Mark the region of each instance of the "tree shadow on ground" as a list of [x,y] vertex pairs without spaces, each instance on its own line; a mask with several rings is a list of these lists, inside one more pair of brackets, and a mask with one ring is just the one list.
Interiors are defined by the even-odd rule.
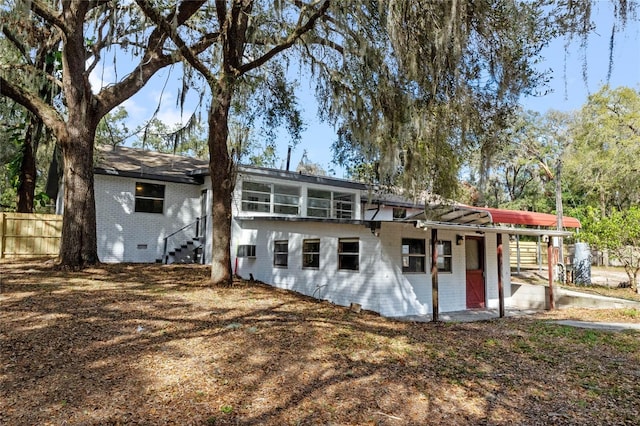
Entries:
[[[3,283],[0,336],[2,363],[0,399],[0,423],[13,424],[318,424],[501,424],[578,423],[600,419],[638,420],[634,405],[639,399],[632,382],[621,382],[614,390],[607,367],[618,374],[630,374],[625,362],[637,360],[637,353],[618,350],[591,359],[573,354],[577,344],[557,328],[539,328],[534,320],[505,320],[466,324],[414,324],[391,321],[370,313],[355,314],[346,309],[264,285],[241,283],[225,289],[202,286],[208,272],[202,268],[165,268],[160,266],[104,265],[94,270],[69,274],[42,268],[4,268]],[[638,349],[638,336],[629,335],[615,339],[614,344]],[[609,406],[609,394],[626,390],[630,392],[617,396],[615,409]],[[578,331],[576,337],[600,349],[590,338]],[[587,387],[599,379],[597,391]]]

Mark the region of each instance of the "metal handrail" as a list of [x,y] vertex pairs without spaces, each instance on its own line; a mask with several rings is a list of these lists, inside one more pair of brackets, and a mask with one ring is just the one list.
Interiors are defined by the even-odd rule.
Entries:
[[[163,254],[164,263],[166,264],[168,261],[168,254],[167,250],[168,246],[168,240],[172,237],[178,234],[195,225],[196,229],[195,236],[192,238],[197,238],[204,237],[204,232],[206,232],[206,216],[202,216],[195,219],[197,220],[188,224],[179,229],[164,237]],[[205,225],[203,230],[200,226],[201,221]]]

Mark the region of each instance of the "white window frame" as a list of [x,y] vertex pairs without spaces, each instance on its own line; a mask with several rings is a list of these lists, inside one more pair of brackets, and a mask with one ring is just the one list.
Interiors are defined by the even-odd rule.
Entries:
[[[354,193],[333,191],[313,188],[307,188],[307,200],[306,204],[308,217],[342,219],[355,219],[355,206],[356,204],[355,199],[356,197]],[[311,205],[310,201],[314,201],[318,203],[327,202],[327,207]],[[310,210],[326,211],[326,215],[310,214]],[[314,197],[309,195],[313,190],[316,194],[321,193],[326,194],[326,197]],[[343,198],[350,198],[347,200]]]
[[[134,212],[139,213],[164,214],[164,202],[166,195],[166,185],[154,183],[144,182],[135,182],[134,199]],[[137,205],[139,200],[142,201],[150,201],[155,202],[160,201],[160,211],[142,209],[142,206]],[[145,187],[152,187],[150,186],[161,188],[162,196],[155,196],[145,195],[141,194]]]
[[[436,240],[437,252],[437,269],[439,273],[453,273],[453,245],[451,240]],[[447,254],[444,253],[444,248],[445,244],[449,246],[449,253]],[[449,268],[446,268],[447,264],[445,259],[449,260],[448,264]]]
[[[298,186],[274,183],[257,182],[252,180],[243,180],[241,192],[241,211],[246,212],[266,213],[290,216],[300,216],[301,187]],[[247,182],[251,185],[262,186],[264,190],[246,189]],[[251,200],[251,193],[256,197],[260,197],[263,199]],[[249,208],[251,205],[262,206],[262,208],[253,209]],[[295,210],[295,212],[281,212],[288,209]],[[265,200],[268,195],[268,201]],[[266,190],[268,186],[268,193]]]
[[[288,268],[288,240],[274,240],[273,251],[274,251],[273,258],[273,265],[278,268],[284,268],[284,269]],[[278,260],[282,258],[284,259],[284,263]]]
[[[360,261],[360,245],[359,238],[339,238],[338,241],[338,270],[345,271],[359,271]],[[355,268],[347,268],[343,266],[343,259],[348,258],[355,258],[356,259]],[[353,252],[345,251],[343,249],[343,243],[353,243],[357,243],[357,251]]]
[[[320,265],[320,239],[304,239],[302,246],[302,267],[306,269],[319,269]],[[317,265],[306,265],[305,260],[308,256],[312,256],[312,259],[317,259]],[[311,251],[307,250],[307,244],[317,244],[318,248],[318,251]]]
[[239,258],[255,258],[256,256],[256,245],[252,244],[241,244],[237,246],[236,256]]
[[[413,238],[403,238],[401,246],[402,256],[402,269],[403,273],[426,273],[426,243],[425,239]],[[422,270],[411,270],[411,258],[422,258]],[[422,243],[422,252],[415,253],[411,253],[411,241],[416,241]]]
[[[267,213],[271,212],[272,186],[269,184],[247,180],[242,182],[241,199],[241,210],[248,212]],[[258,190],[254,188],[248,189],[246,188],[247,184],[260,186],[268,187],[269,192],[262,190]],[[251,199],[252,194],[255,197],[264,197],[268,195],[269,201],[265,201],[258,198],[254,200]],[[256,209],[249,208],[251,205],[258,206]],[[263,206],[261,210],[259,206]],[[266,210],[263,209],[266,205]]]

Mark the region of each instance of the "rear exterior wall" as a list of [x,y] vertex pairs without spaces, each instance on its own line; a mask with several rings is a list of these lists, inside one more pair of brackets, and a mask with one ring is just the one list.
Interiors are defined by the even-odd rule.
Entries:
[[[275,286],[291,290],[346,306],[357,302],[364,309],[372,310],[388,317],[430,314],[432,308],[429,246],[430,230],[419,229],[410,224],[382,222],[378,237],[363,225],[309,222],[271,221],[256,219],[247,221],[234,221],[232,255],[237,274],[245,278],[252,276],[256,279]],[[446,312],[466,309],[466,275],[464,246],[455,244],[455,231],[438,231],[438,239],[452,241],[452,272],[439,272],[439,312]],[[402,273],[402,238],[424,239],[426,248],[425,271],[416,273]],[[359,242],[359,271],[338,270],[338,244],[340,238],[357,238]],[[487,306],[497,305],[497,260],[494,250],[486,250]],[[302,248],[304,239],[320,239],[320,268],[302,268]],[[288,241],[288,267],[274,266],[274,246],[276,241]],[[238,245],[255,245],[255,258],[236,257]],[[495,248],[495,235],[486,238],[487,246]],[[508,270],[503,276],[508,277]]]
[[[195,221],[200,211],[200,186],[194,185],[113,176],[95,175],[98,254],[101,261],[109,263],[118,262],[132,262],[151,263],[161,258],[163,253],[164,237]],[[135,182],[145,182],[165,185],[165,193],[163,213],[147,213],[135,212]]]

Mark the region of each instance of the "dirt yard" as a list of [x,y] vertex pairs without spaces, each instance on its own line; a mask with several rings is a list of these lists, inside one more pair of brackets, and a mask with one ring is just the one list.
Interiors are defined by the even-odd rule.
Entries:
[[239,282],[228,288],[207,286],[208,269],[199,266],[103,265],[77,273],[58,272],[42,262],[22,263],[2,262],[0,268],[0,425],[400,425],[448,424],[537,425],[547,424],[640,425],[640,332],[607,332],[572,328],[555,324],[549,320],[574,319],[619,322],[640,322],[639,310],[568,310],[542,313],[534,317],[512,318],[472,323],[405,323],[386,319],[370,312],[352,313],[348,309],[255,283]]

